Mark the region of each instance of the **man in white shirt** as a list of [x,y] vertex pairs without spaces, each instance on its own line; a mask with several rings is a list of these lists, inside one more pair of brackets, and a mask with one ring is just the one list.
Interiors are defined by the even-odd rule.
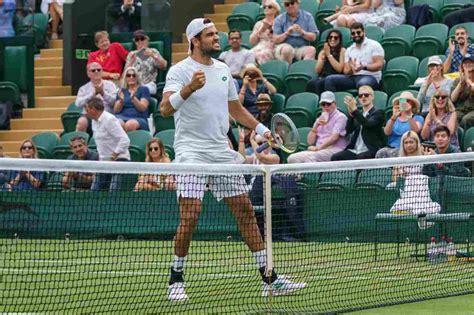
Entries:
[[357,88],[366,85],[370,86],[374,89],[378,89],[380,81],[382,77],[382,69],[384,65],[384,51],[381,45],[376,41],[365,37],[365,32],[364,27],[360,22],[356,22],[351,25],[351,35],[354,43],[347,49],[345,56],[344,68],[343,70],[344,74],[339,74],[329,75],[325,80],[325,90],[334,92]]
[[234,29],[228,32],[228,40],[230,44],[231,49],[221,53],[219,56],[219,60],[223,61],[227,65],[228,65],[234,78],[239,79],[241,72],[247,64],[255,64],[255,57],[252,51],[241,47],[241,42],[242,42],[240,30]]
[[[229,67],[223,63],[211,58],[212,54],[220,49],[218,32],[211,20],[199,18],[190,22],[186,30],[191,56],[173,66],[168,72],[160,109],[163,117],[174,115],[176,129],[174,147],[176,155],[175,162],[180,163],[207,164],[228,164],[243,163],[243,156],[229,148],[227,136],[229,114],[240,123],[268,140],[272,139],[270,131],[253,117],[239,102]],[[185,259],[188,253],[194,229],[197,225],[203,196],[207,185],[216,198],[223,199],[235,217],[243,239],[253,254],[262,276],[262,296],[268,296],[273,282],[273,295],[287,294],[304,287],[306,283],[294,283],[283,277],[279,278],[274,271],[270,276],[266,276],[266,251],[248,195],[248,190],[243,176],[215,176],[195,176],[177,176],[177,190],[180,208],[181,217],[175,238],[174,256],[171,271],[168,293],[168,299],[172,301],[183,301],[187,299],[183,275]]]
[[[92,119],[92,126],[93,134],[99,156],[99,160],[104,161],[130,161],[130,156],[128,149],[130,144],[130,140],[124,130],[121,126],[119,120],[113,115],[105,111],[103,101],[99,98],[92,98],[86,105],[85,109],[88,117]],[[92,190],[102,190],[108,188],[112,191],[120,189],[121,180],[119,174],[99,174],[91,187]]]
[[92,98],[97,97],[103,100],[106,111],[112,113],[114,104],[116,100],[117,88],[113,82],[109,80],[102,80],[102,74],[103,70],[101,65],[95,61],[87,65],[87,74],[90,80],[88,83],[80,87],[75,103],[78,108],[83,108],[83,115],[78,120],[76,126],[76,131],[87,132],[90,126],[90,122],[85,114],[85,106]]

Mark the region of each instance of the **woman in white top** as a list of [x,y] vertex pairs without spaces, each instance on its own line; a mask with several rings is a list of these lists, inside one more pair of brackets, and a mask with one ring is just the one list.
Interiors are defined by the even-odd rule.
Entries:
[[335,14],[329,17],[325,18],[325,22],[330,22],[335,27],[349,27],[355,22],[365,23],[365,21],[374,11],[373,0],[342,0],[343,5],[339,11]]
[[250,36],[249,40],[250,44],[254,46],[251,50],[255,57],[256,62],[260,65],[270,60],[274,59],[274,46],[272,38],[273,38],[273,24],[275,19],[280,13],[280,7],[278,3],[274,0],[268,0],[262,2],[262,7],[264,11],[265,17],[261,20],[256,23]]
[[370,15],[365,21],[364,25],[374,25],[382,28],[386,30],[404,23],[406,18],[406,13],[404,5],[404,0],[374,0],[374,4],[373,7],[376,8],[373,14]]
[[52,20],[52,28],[51,39],[54,40],[58,39],[58,27],[60,20],[63,20],[63,6],[64,0],[43,0],[42,3],[41,8],[43,12],[44,13],[49,12],[50,16]]
[[[401,139],[401,142],[399,154],[400,157],[406,157],[419,156],[423,155],[423,149],[419,138],[416,132],[410,130],[404,133]],[[397,178],[404,177],[412,175],[421,174],[422,170],[422,165],[410,165],[408,166],[398,166],[393,168],[392,173],[392,183],[390,183],[388,187],[396,187]]]

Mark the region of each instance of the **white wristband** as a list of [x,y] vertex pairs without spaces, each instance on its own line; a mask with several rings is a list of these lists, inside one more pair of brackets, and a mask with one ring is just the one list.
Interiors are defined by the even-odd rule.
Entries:
[[266,126],[261,123],[259,123],[256,127],[255,129],[256,133],[263,137],[266,132],[270,132],[270,131]]
[[172,106],[175,110],[177,110],[183,105],[185,101],[182,97],[180,93],[180,91],[178,91],[170,96],[169,101]]

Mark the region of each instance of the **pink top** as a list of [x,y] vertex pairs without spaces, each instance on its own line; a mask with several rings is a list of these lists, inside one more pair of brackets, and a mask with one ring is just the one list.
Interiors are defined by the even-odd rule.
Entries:
[[[349,141],[346,136],[346,124],[348,119],[343,113],[336,109],[331,114],[330,112],[328,121],[325,125],[321,125],[317,127],[317,135],[316,146],[319,146],[325,142],[333,134],[338,134],[340,135],[339,139],[330,147],[336,147],[341,149],[345,149],[349,143]],[[316,128],[317,119],[313,127]]]

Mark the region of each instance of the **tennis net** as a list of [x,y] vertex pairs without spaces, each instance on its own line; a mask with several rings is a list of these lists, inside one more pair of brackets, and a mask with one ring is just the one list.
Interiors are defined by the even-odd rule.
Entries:
[[[0,204],[0,312],[70,312],[93,313],[139,312],[156,313],[321,313],[353,310],[474,292],[474,270],[472,242],[474,227],[474,180],[471,176],[474,153],[465,153],[411,158],[321,163],[317,164],[262,166],[182,165],[170,164],[64,161],[1,159],[1,168],[7,179],[32,175],[41,180],[41,188],[34,190],[21,190],[3,183]],[[169,301],[170,266],[175,266],[174,254],[184,252],[186,237],[176,237],[177,231],[191,231],[198,214],[196,204],[185,204],[187,211],[180,213],[178,194],[198,199],[202,209],[184,265],[187,300]],[[305,288],[279,297],[278,282],[265,286],[259,272],[263,259],[254,255],[257,250],[265,253],[265,267],[277,272],[279,279],[306,284]]]

